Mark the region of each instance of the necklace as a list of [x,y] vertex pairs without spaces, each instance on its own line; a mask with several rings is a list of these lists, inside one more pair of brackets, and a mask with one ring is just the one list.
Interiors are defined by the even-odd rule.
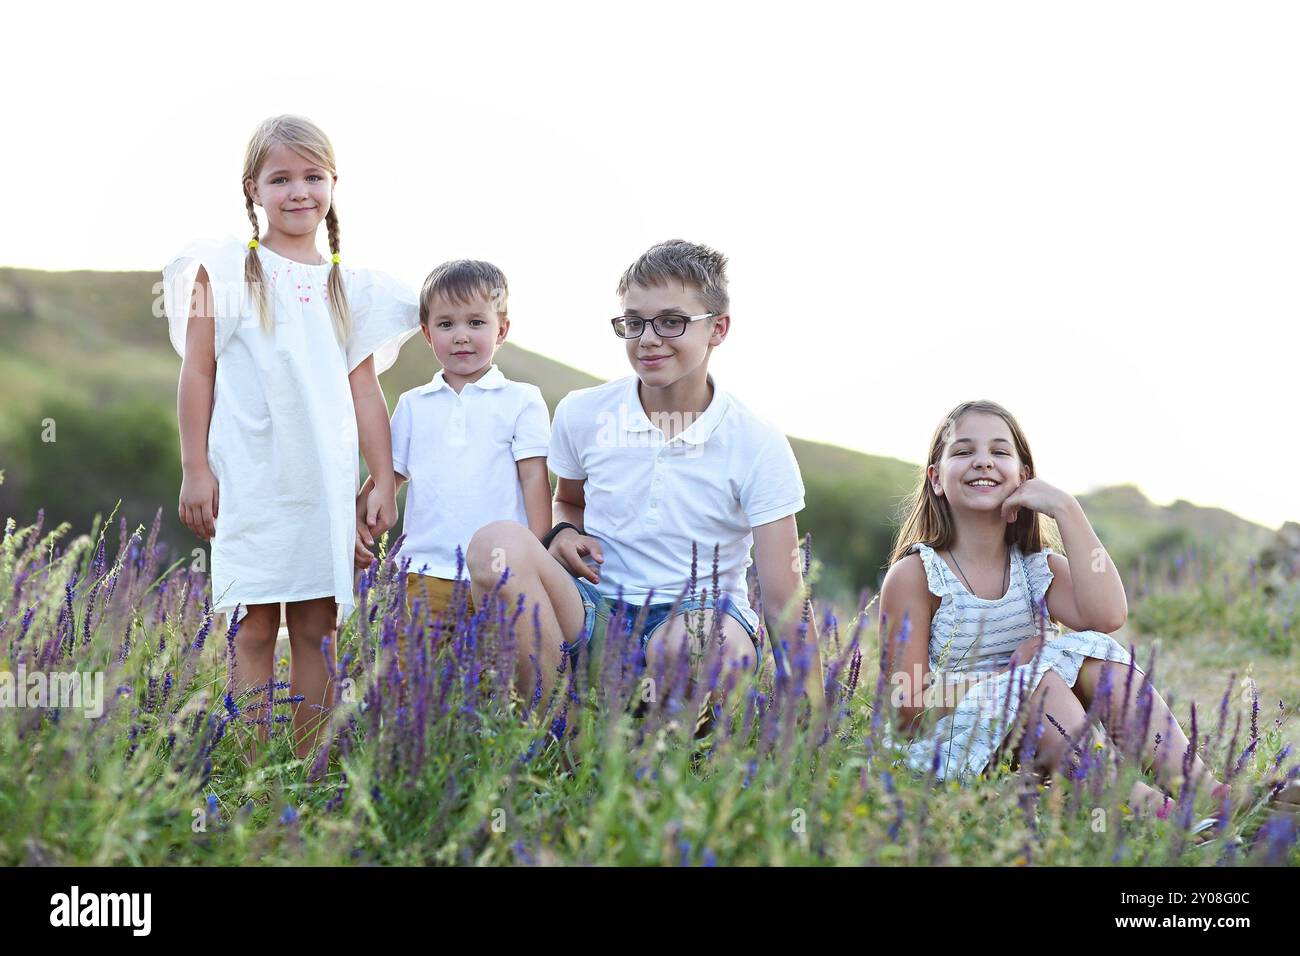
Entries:
[[[960,564],[956,558],[954,553],[949,549],[949,555],[952,559],[967,588],[971,595],[977,597],[972,586],[962,570]],[[998,598],[1000,598],[1007,593],[1009,581],[1010,559],[1010,553],[1008,552],[1007,566],[1004,570],[1004,575],[1002,591]]]

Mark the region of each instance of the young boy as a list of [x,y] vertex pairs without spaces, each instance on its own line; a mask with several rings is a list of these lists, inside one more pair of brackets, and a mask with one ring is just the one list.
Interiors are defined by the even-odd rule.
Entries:
[[[537,386],[509,381],[491,360],[509,331],[506,278],[498,267],[482,261],[458,260],[438,265],[425,280],[418,302],[421,329],[441,367],[430,382],[401,394],[391,420],[393,466],[398,487],[409,480],[404,528],[406,537],[400,557],[410,557],[407,582],[408,609],[422,599],[427,621],[450,607],[457,570],[457,547],[464,556],[473,533],[490,522],[505,519],[526,525],[537,541],[551,526],[552,516],[546,458],[549,436],[549,413]],[[366,501],[372,484],[369,478],[357,497],[357,566],[369,566],[373,539],[367,528]]]
[[[567,395],[556,408],[548,464],[559,479],[553,506],[558,523],[540,544],[529,530],[507,520],[487,525],[471,539],[467,560],[475,599],[481,603],[501,578],[501,554],[511,573],[500,594],[512,606],[522,594],[530,611],[536,604],[541,621],[543,695],[549,694],[563,650],[605,628],[620,589],[634,612],[653,591],[641,643],[652,672],[692,650],[685,614],[690,611],[693,632],[713,630],[713,595],[702,601],[687,598],[670,618],[669,611],[689,581],[693,543],[699,555],[699,591],[709,588],[715,543],[719,548],[719,587],[730,601],[721,624],[723,663],[757,669],[757,615],[747,602],[746,573],[753,551],[769,634],[775,642],[786,636],[792,657],[802,652],[809,665],[806,690],[820,709],[822,672],[815,627],[808,628],[801,648],[795,635],[804,599],[795,514],[804,507],[802,478],[785,435],[717,387],[707,368],[711,352],[725,340],[730,326],[725,257],[710,248],[674,239],[651,248],[630,266],[617,285],[623,311],[611,324],[622,341],[635,375]],[[519,686],[530,689],[537,678],[528,657],[536,644],[521,640],[517,656]]]

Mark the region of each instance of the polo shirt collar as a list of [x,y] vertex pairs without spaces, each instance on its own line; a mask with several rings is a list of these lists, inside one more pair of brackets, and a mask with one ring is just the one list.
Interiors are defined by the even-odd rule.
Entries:
[[[703,444],[712,434],[725,415],[729,401],[727,394],[717,386],[712,373],[708,373],[706,381],[714,387],[714,393],[709,405],[703,413],[673,439],[696,445]],[[639,377],[631,375],[625,399],[629,411],[626,429],[632,432],[640,432],[657,430],[646,414],[639,397]]]
[[[466,387],[476,387],[487,390],[500,388],[507,384],[506,378],[494,362],[485,374],[475,382],[468,383]],[[445,380],[443,369],[439,369],[430,382],[418,388],[419,394],[428,394],[448,386]]]

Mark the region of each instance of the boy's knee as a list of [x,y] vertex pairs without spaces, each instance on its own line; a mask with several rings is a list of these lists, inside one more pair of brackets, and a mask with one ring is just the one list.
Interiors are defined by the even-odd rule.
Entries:
[[507,569],[519,563],[529,541],[537,542],[529,529],[514,521],[501,520],[490,523],[482,527],[473,535],[467,547],[465,558],[467,571],[474,582],[484,586],[492,586]]

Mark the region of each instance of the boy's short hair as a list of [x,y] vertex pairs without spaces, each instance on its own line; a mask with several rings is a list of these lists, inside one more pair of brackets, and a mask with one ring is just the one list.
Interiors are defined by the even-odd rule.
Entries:
[[617,293],[621,298],[632,285],[651,286],[675,280],[696,285],[701,301],[710,311],[721,314],[729,310],[726,269],[727,259],[723,254],[707,246],[678,239],[658,243],[640,256],[625,272],[619,281]]
[[464,305],[469,303],[479,296],[487,297],[500,317],[507,318],[508,283],[504,274],[497,266],[487,262],[476,260],[453,260],[441,264],[434,268],[427,277],[422,287],[419,300],[419,317],[422,325],[427,325],[431,300],[436,295],[441,295],[453,302]]

